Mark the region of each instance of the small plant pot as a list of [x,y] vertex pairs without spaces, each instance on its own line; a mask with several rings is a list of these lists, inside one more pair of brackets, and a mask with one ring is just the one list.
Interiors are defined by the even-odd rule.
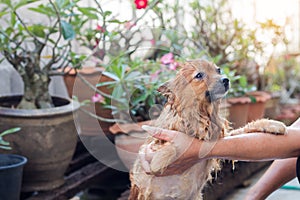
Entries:
[[0,199],[11,200],[19,200],[20,198],[21,187],[22,181],[23,171],[23,167],[27,162],[27,158],[19,155],[9,154],[0,154]]
[[231,124],[232,128],[236,129],[237,128],[244,126],[247,122],[248,117],[249,105],[251,101],[249,97],[237,97],[235,98],[231,98],[227,99],[227,101],[230,105],[228,109],[229,111],[229,116],[228,118]]
[[255,120],[263,118],[265,114],[265,106],[267,101],[271,99],[271,95],[265,92],[261,91],[257,91],[253,92],[247,94],[255,98],[255,102],[251,102],[249,105],[249,108],[247,122],[255,121]]
[[[89,100],[96,94],[96,90],[89,87],[81,78],[76,75],[80,74],[83,79],[90,84],[95,87],[97,83],[111,81],[112,79],[102,74],[104,69],[97,67],[84,67],[81,69],[76,71],[73,69],[67,69],[68,73],[64,75],[64,80],[70,97],[76,96],[80,102],[85,100]],[[108,128],[113,125],[113,123],[104,121],[98,120],[87,114],[79,111],[78,115],[80,123],[81,129],[81,135],[88,136],[94,136],[105,135],[110,138],[111,134]],[[113,119],[110,109],[104,109],[100,103],[94,103],[92,102],[82,107],[83,109],[91,113],[106,119]],[[111,94],[111,90],[105,86],[96,88],[106,94]]]
[[276,119],[277,117],[280,113],[280,95],[272,94],[272,98],[266,102],[265,113],[265,117],[268,118],[272,119]]
[[144,143],[148,135],[141,127],[142,125],[146,125],[151,124],[151,121],[144,121],[142,122],[135,123],[129,124],[115,124],[114,126],[110,127],[110,131],[114,134],[116,134],[115,139],[115,145],[117,153],[119,157],[128,170],[132,169],[134,163],[137,157],[140,146]]

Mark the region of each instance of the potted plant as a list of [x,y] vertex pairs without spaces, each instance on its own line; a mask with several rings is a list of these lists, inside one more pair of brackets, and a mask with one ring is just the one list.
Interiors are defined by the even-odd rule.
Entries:
[[[0,197],[3,199],[18,200],[20,199],[21,185],[22,183],[23,167],[26,163],[27,162],[27,158],[23,156],[12,154],[0,154]],[[14,133],[15,132],[20,131],[20,128],[11,128],[0,133],[0,149],[9,150],[12,148],[9,146],[9,142],[5,141],[3,137],[8,134]]]
[[[14,2],[6,1],[1,1],[0,13],[2,25],[0,29],[0,51],[3,58],[1,65],[5,62],[11,65],[18,73],[23,80],[24,92],[22,95],[12,96],[8,96],[0,98],[0,126],[6,128],[9,126],[17,126],[23,128],[18,135],[9,135],[6,140],[10,141],[13,148],[12,152],[28,157],[28,164],[24,167],[23,191],[48,190],[59,186],[64,183],[64,174],[73,155],[77,141],[77,136],[74,121],[74,117],[76,118],[79,107],[79,103],[71,100],[49,95],[48,87],[52,76],[64,74],[57,70],[67,67],[79,67],[81,62],[86,56],[76,53],[72,45],[80,30],[88,20],[96,17],[92,13],[93,9],[86,8],[78,5],[80,1],[67,1],[69,0],[57,1],[21,0]],[[35,16],[35,19],[29,19],[28,16]]]
[[300,79],[299,75],[300,67],[299,63],[297,61],[298,53],[291,53],[285,52],[283,55],[273,56],[270,60],[265,70],[265,87],[267,91],[269,91],[272,96],[272,100],[268,106],[266,113],[268,117],[284,121],[287,124],[291,124],[299,115],[297,109],[297,105],[299,105],[299,99],[296,97],[299,93],[299,86],[298,84]]
[[[138,58],[137,59],[129,60],[121,58],[112,63],[103,74],[111,78],[111,81],[97,84],[98,87],[106,86],[113,89],[112,90],[110,98],[102,98],[101,106],[112,110],[113,118],[118,122],[109,129],[115,135],[115,142],[118,154],[127,168],[130,169],[136,157],[139,147],[144,141],[146,137],[145,133],[141,128],[142,124],[150,123],[150,120],[155,120],[160,113],[164,99],[163,97],[158,94],[157,89],[160,85],[174,76],[176,72],[175,68],[170,67],[170,65],[177,65],[173,53],[168,53],[158,60],[142,60]],[[166,59],[169,57],[173,57],[170,59]],[[124,134],[117,134],[118,133],[126,133]]]

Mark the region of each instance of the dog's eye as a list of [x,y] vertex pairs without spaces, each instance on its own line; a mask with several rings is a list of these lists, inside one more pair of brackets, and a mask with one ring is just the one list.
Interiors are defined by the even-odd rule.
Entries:
[[200,72],[196,74],[195,78],[200,79],[201,79],[206,75],[202,72]]
[[222,72],[221,68],[217,68],[217,70],[216,70],[218,74],[221,74]]

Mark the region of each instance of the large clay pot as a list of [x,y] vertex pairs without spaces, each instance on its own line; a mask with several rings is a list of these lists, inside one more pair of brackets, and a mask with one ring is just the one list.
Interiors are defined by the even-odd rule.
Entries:
[[143,125],[148,124],[146,125],[151,124],[151,121],[145,121],[136,123],[128,124],[114,124],[111,128],[110,126],[110,131],[114,134],[116,134],[115,139],[115,145],[117,153],[119,157],[125,166],[128,170],[132,169],[134,163],[137,157],[140,146],[144,143],[148,135],[141,127]]
[[72,158],[77,141],[77,134],[74,122],[74,118],[76,118],[79,107],[79,103],[57,97],[53,97],[53,102],[56,107],[47,109],[35,109],[33,110],[17,109],[12,108],[21,100],[21,96],[0,97],[0,126],[2,130],[14,127],[18,127],[22,128],[19,132],[12,134],[6,136],[6,140],[10,142],[12,149],[9,153],[12,153],[22,155],[28,158],[28,162],[24,168],[24,173],[22,191],[34,191],[49,190],[61,186],[64,182],[64,174]]
[[115,139],[116,150],[119,157],[128,170],[132,169],[134,163],[138,155],[139,150],[140,146],[144,143],[147,137],[148,136],[146,132],[132,132],[129,134],[121,134],[116,136]]

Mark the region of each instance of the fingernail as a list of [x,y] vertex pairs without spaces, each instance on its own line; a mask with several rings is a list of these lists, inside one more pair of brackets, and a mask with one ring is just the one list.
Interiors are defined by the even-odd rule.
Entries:
[[140,127],[146,131],[148,131],[155,132],[156,128],[151,126],[146,125],[142,125],[142,127]]

